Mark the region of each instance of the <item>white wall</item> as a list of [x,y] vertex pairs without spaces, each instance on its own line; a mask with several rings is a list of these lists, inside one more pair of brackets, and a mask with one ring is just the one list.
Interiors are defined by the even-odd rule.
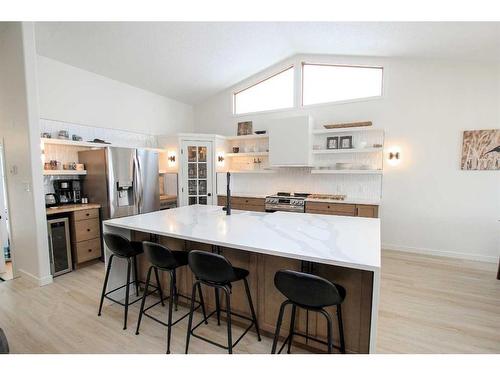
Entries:
[[0,34],[0,49],[2,53],[2,64],[0,64],[0,134],[4,142],[9,216],[11,228],[11,240],[14,271],[19,275],[28,277],[41,285],[51,282],[45,213],[38,118],[36,67],[36,55],[33,23],[9,23]]
[[[195,131],[235,136],[238,121],[252,120],[255,129],[265,129],[267,119],[309,112],[315,119],[318,127],[327,123],[372,120],[375,127],[384,128],[386,133],[386,149],[395,146],[402,148],[402,162],[396,167],[385,166],[381,207],[382,239],[384,248],[389,248],[493,261],[497,261],[500,253],[500,171],[460,171],[459,166],[463,130],[500,128],[500,68],[498,64],[461,63],[456,61],[435,61],[347,57],[309,56],[306,61],[375,65],[384,65],[384,98],[343,104],[314,106],[307,110],[293,110],[238,117],[232,116],[231,89],[242,86],[245,82],[212,97],[195,107]],[[282,64],[302,61],[294,58]],[[247,82],[264,75],[258,74]],[[332,183],[336,177],[331,175]]]
[[168,134],[193,131],[193,110],[192,106],[92,73],[42,56],[38,56],[38,69],[40,104],[40,118],[97,127],[117,129],[155,135]]

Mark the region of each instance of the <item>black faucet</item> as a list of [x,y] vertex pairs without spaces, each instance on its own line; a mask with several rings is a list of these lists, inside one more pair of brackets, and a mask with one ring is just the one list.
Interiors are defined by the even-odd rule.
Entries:
[[227,185],[226,202],[226,206],[222,209],[226,211],[226,215],[231,215],[231,200],[230,181],[230,172],[227,172]]

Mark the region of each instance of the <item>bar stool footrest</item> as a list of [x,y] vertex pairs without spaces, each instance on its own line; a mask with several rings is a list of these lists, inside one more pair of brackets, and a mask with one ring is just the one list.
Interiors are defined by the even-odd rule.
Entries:
[[[161,324],[166,327],[170,326],[169,325],[163,321],[159,319],[148,314],[147,311],[161,303],[170,299],[170,298],[171,297],[167,296],[144,309],[143,310],[143,315]],[[189,310],[187,313],[173,322],[172,322],[171,326],[173,326],[185,318],[190,314]],[[191,298],[186,296],[179,293],[176,295],[189,301],[191,300]],[[200,301],[196,301],[197,305],[194,309],[194,311],[195,311],[201,307],[202,305]],[[149,292],[148,295],[150,294]]]
[[[191,329],[190,334],[195,337],[204,341],[212,344],[222,349],[228,350],[230,348],[199,335],[195,334],[194,331],[202,324],[209,321],[207,320],[217,313],[217,310],[212,311],[206,318],[201,321]],[[252,322],[245,330],[237,340],[231,345],[233,349],[239,342],[253,326],[255,326],[253,319],[231,311],[231,316],[236,316],[240,318]],[[227,314],[227,309],[220,309],[219,311]]]

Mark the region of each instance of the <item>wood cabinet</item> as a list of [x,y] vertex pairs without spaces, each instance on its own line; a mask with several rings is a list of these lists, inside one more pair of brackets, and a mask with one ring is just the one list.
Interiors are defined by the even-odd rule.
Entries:
[[378,206],[374,205],[364,205],[358,204],[338,203],[316,202],[307,201],[305,208],[306,213],[325,214],[347,216],[353,216],[374,218],[378,218]]
[[102,253],[101,248],[100,223],[99,216],[99,209],[95,208],[93,209],[81,210],[72,212],[70,217],[71,227],[71,237],[73,257],[73,261],[75,268],[81,264],[94,259],[100,258]]
[[[241,210],[263,212],[265,212],[265,198],[257,198],[241,197],[235,196],[231,198],[231,205],[232,209]],[[227,200],[226,196],[222,196],[218,195],[218,206],[224,206],[227,204]]]

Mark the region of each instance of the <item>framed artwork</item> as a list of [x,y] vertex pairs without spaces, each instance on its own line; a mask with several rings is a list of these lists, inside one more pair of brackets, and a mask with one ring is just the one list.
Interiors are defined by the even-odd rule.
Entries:
[[340,149],[348,149],[353,148],[352,137],[353,136],[342,136],[339,141],[340,147]]
[[252,121],[248,121],[244,122],[238,122],[238,126],[237,133],[238,136],[245,135],[251,135],[253,131],[252,127],[253,129]]
[[326,148],[329,149],[338,149],[339,147],[339,137],[337,136],[333,136],[335,137],[327,137],[327,143]]
[[461,170],[500,170],[500,129],[492,129],[490,130],[479,130],[463,131],[463,137],[461,163]]

